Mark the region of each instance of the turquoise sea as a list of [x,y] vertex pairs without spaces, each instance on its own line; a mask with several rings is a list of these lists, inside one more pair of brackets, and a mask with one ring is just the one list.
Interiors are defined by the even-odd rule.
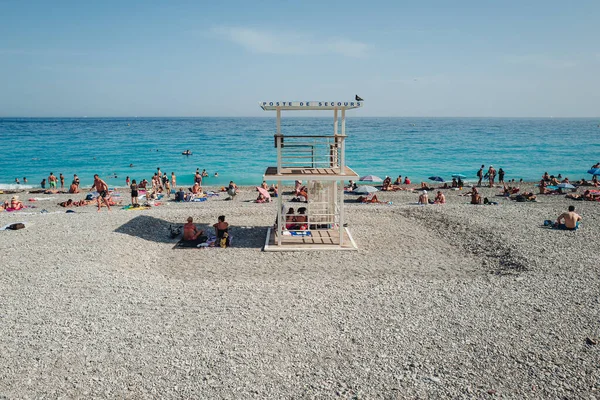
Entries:
[[[126,176],[135,179],[150,178],[159,166],[164,173],[176,172],[178,184],[192,184],[195,168],[206,169],[211,176],[204,181],[205,185],[226,185],[230,179],[241,185],[260,185],[265,168],[276,163],[276,151],[272,143],[276,125],[274,117],[258,118],[0,118],[0,138],[2,145],[0,160],[0,188],[14,188],[15,178],[27,177],[29,186],[36,186],[51,172],[65,175],[67,185],[77,173],[83,185],[91,185],[93,174],[97,173],[106,179],[110,186],[124,186]],[[346,123],[347,135],[347,164],[361,175],[372,174],[382,177],[404,175],[418,182],[434,174],[449,180],[452,173],[462,173],[472,180],[481,163],[506,170],[506,179],[538,180],[545,171],[577,179],[592,177],[586,173],[591,165],[600,161],[600,119],[386,118],[353,117],[351,111]],[[333,134],[333,119],[290,117],[283,113],[282,130],[284,134]],[[186,148],[194,153],[190,156],[180,155]]]

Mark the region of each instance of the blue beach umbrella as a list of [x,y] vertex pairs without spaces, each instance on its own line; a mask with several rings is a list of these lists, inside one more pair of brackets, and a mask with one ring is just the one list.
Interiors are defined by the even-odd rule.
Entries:
[[430,180],[440,182],[444,182],[444,179],[442,177],[436,176],[432,176],[428,178]]
[[589,174],[596,175],[600,175],[600,168],[593,168],[587,171]]

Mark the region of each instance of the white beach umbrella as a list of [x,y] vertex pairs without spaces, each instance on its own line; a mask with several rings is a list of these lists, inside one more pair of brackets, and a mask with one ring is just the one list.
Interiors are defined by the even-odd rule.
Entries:
[[360,186],[359,186],[352,192],[359,194],[366,194],[373,193],[378,191],[378,189],[372,186],[364,185]]
[[365,182],[382,182],[383,180],[379,177],[372,175],[367,175],[360,178],[360,181]]

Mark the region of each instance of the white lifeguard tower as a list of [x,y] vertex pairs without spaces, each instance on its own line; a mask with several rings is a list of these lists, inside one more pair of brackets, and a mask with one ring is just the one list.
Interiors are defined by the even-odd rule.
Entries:
[[[358,180],[358,175],[345,164],[345,116],[346,110],[362,107],[362,101],[345,101],[341,102],[321,101],[293,102],[269,101],[258,103],[262,109],[268,111],[276,111],[276,123],[275,146],[277,150],[277,166],[268,167],[264,175],[264,180],[277,182],[280,191],[277,201],[277,222],[274,227],[268,229],[264,250],[269,251],[336,250],[357,250],[357,246],[345,224],[344,213],[344,180]],[[281,114],[283,110],[288,111],[316,110],[333,111],[333,135],[284,135],[281,131]],[[285,199],[282,189],[284,181],[292,182],[299,179],[307,189],[307,202],[290,202],[291,198]],[[301,216],[307,220],[301,223],[288,223],[286,213],[289,207],[297,209],[304,207],[307,211]],[[341,129],[339,129],[338,112],[341,112]]]

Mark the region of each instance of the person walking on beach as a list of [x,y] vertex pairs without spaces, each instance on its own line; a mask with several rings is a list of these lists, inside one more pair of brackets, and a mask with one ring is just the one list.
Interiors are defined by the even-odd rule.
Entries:
[[64,189],[64,177],[62,173],[60,173],[59,176],[61,189]]
[[490,165],[487,175],[488,175],[489,182],[489,186],[491,189],[494,185],[494,182],[496,174],[496,170],[494,169],[492,165]]
[[101,210],[101,202],[102,200],[107,207],[108,211],[111,211],[109,203],[107,199],[108,195],[108,186],[105,181],[99,178],[99,177],[96,173],[94,176],[94,182],[90,190],[90,192],[95,188],[98,193],[99,193],[97,198],[98,212],[102,211]]
[[481,186],[482,181],[484,173],[483,174],[484,165],[481,165],[481,167],[478,171],[477,173],[478,181],[477,186]]

